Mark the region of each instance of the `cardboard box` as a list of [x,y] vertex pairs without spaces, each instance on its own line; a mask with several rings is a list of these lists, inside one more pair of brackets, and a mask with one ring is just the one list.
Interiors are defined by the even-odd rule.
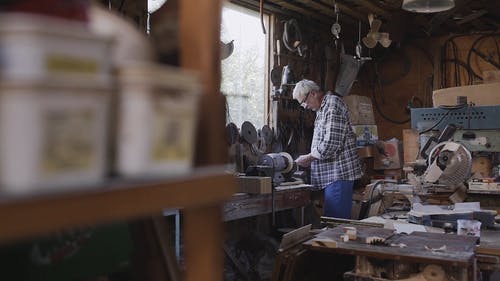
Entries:
[[254,194],[267,194],[272,192],[272,182],[271,177],[246,176],[241,176],[237,178],[239,188],[239,192],[249,193]]
[[457,105],[457,96],[466,96],[468,103],[473,103],[477,106],[483,106],[500,105],[500,83],[490,83],[484,84],[446,88],[433,91],[433,106],[436,107],[444,105]]
[[374,149],[374,169],[378,170],[393,169],[398,169],[402,168],[403,159],[402,154],[402,145],[400,141],[396,140],[389,141],[380,141],[375,144]]
[[349,110],[350,120],[352,125],[371,125],[375,124],[375,121],[371,98],[365,96],[353,95],[342,97],[347,106]]
[[377,126],[375,125],[356,125],[352,126],[353,130],[356,135],[356,145],[357,147],[361,147],[374,144],[378,141],[378,133]]

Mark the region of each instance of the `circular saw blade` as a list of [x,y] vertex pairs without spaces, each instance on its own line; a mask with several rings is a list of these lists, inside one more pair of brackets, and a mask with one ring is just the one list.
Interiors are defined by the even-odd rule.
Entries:
[[258,135],[255,127],[251,122],[247,121],[243,122],[243,123],[241,127],[241,135],[244,140],[248,143],[251,144],[255,144],[257,141]]
[[261,135],[265,142],[267,146],[268,145],[272,143],[274,138],[272,129],[267,125],[264,125],[261,130]]
[[234,123],[231,122],[226,125],[226,140],[229,145],[235,144],[239,139],[239,131],[237,127]]
[[454,185],[462,183],[468,179],[470,175],[472,164],[472,158],[470,153],[462,144],[451,142],[442,142],[434,147],[431,152],[431,164],[429,167],[433,167],[436,169],[441,169],[442,173],[437,180],[440,184],[449,185]]

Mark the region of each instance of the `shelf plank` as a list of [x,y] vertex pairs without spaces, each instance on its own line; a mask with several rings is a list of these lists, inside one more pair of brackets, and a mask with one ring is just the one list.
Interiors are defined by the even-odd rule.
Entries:
[[467,193],[470,194],[476,194],[493,195],[500,195],[500,190],[467,190]]
[[125,181],[112,183],[95,188],[70,192],[47,194],[41,194],[28,198],[1,198],[0,203],[0,224],[2,228],[0,232],[0,243],[4,243],[45,234],[66,228],[139,218],[154,214],[159,214],[166,208],[190,208],[213,207],[221,206],[236,190],[236,183],[234,176],[225,174],[222,170],[200,169],[187,176],[179,177],[172,179],[150,181],[146,183],[130,182]]

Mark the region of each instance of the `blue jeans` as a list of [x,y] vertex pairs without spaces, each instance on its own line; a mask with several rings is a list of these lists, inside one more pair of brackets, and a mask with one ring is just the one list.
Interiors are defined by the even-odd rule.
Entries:
[[350,180],[339,180],[333,182],[325,187],[324,192],[324,215],[330,217],[342,218],[347,219],[351,219],[352,199],[354,181]]

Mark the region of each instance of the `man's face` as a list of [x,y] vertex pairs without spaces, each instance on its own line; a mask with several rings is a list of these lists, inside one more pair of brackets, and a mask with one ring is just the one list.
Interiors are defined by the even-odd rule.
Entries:
[[314,111],[318,110],[321,104],[320,103],[319,97],[318,93],[314,91],[310,91],[304,98],[300,103],[300,105],[306,109],[308,109]]

